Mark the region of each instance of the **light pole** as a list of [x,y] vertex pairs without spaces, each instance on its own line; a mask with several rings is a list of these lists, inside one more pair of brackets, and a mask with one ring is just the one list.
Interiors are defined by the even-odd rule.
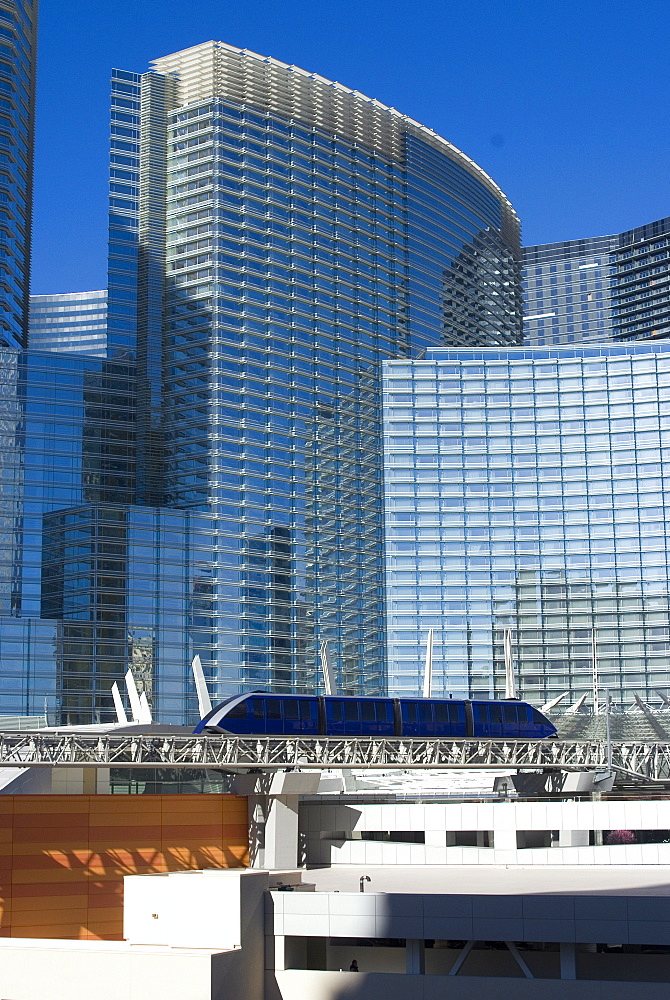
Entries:
[[611,729],[611,720],[610,720],[612,700],[610,690],[607,688],[606,695],[606,735],[607,757],[607,764],[610,774],[612,770],[612,752]]

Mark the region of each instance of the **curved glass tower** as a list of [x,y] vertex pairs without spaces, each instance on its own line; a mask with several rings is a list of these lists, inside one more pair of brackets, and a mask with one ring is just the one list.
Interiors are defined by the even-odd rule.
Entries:
[[319,646],[327,639],[343,692],[374,692],[384,687],[384,611],[379,364],[384,358],[409,357],[430,346],[515,345],[521,338],[518,217],[498,187],[476,164],[444,139],[379,102],[291,66],[215,41],[156,60],[150,74],[115,72],[113,82],[108,358],[135,357],[139,368],[137,502],[205,513],[213,519],[214,564],[190,632],[192,651],[200,654],[216,697],[242,689],[313,690],[321,685]]

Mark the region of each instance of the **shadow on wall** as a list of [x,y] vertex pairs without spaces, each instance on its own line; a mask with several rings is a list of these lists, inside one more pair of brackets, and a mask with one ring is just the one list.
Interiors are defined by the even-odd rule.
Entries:
[[248,866],[247,798],[223,795],[91,796],[25,795],[0,797],[0,936],[52,938],[121,940],[123,922],[123,877],[127,875]]

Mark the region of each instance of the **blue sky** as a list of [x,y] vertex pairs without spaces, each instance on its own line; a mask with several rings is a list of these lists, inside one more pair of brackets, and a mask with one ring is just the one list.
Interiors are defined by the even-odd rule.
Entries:
[[214,38],[295,64],[376,98],[427,125],[460,147],[495,178],[520,213],[526,245],[617,232],[670,214],[669,152],[670,140],[670,0],[328,0],[152,0],[41,0],[33,267],[33,292],[42,293],[105,288],[109,72],[112,66],[143,72],[151,59]]

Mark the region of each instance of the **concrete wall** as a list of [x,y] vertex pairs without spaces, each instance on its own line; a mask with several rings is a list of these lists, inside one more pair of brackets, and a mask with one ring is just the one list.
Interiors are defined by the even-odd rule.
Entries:
[[[309,864],[413,865],[539,864],[544,865],[605,865],[670,864],[670,844],[641,844],[609,846],[577,846],[588,842],[588,830],[670,830],[670,800],[652,801],[574,802],[508,802],[453,804],[337,804],[303,803],[301,807],[301,835]],[[416,831],[425,833],[425,844],[384,843],[347,838],[364,831]],[[447,846],[447,834],[462,831],[493,832],[493,848]],[[517,834],[526,831],[559,831],[558,847],[517,849]],[[344,838],[328,839],[334,833],[345,834]]]
[[[221,985],[221,996],[235,1000],[263,1000],[265,954],[264,917],[264,898],[269,882],[268,872],[207,870],[199,872],[185,872],[151,876],[135,876],[125,878],[124,937],[133,944],[169,947],[173,949],[193,948],[210,949],[225,953],[218,958],[225,973]],[[190,1000],[191,993],[187,993],[181,1000]]]
[[516,941],[590,944],[600,942],[639,945],[667,945],[670,941],[670,897],[662,895],[594,895],[583,893],[525,895],[368,893],[351,892],[268,893],[266,901],[266,934],[290,937],[353,938],[397,938],[445,940]]
[[0,796],[0,937],[121,939],[123,912],[123,876],[130,874],[246,866],[248,858],[247,799],[224,795],[32,795]]
[[165,949],[132,948],[123,943],[76,941],[47,942],[41,939],[0,940],[1,996],[17,1000],[82,1000],[176,1000],[210,1000],[224,997],[225,970],[221,968],[220,957],[207,951],[170,953]]

